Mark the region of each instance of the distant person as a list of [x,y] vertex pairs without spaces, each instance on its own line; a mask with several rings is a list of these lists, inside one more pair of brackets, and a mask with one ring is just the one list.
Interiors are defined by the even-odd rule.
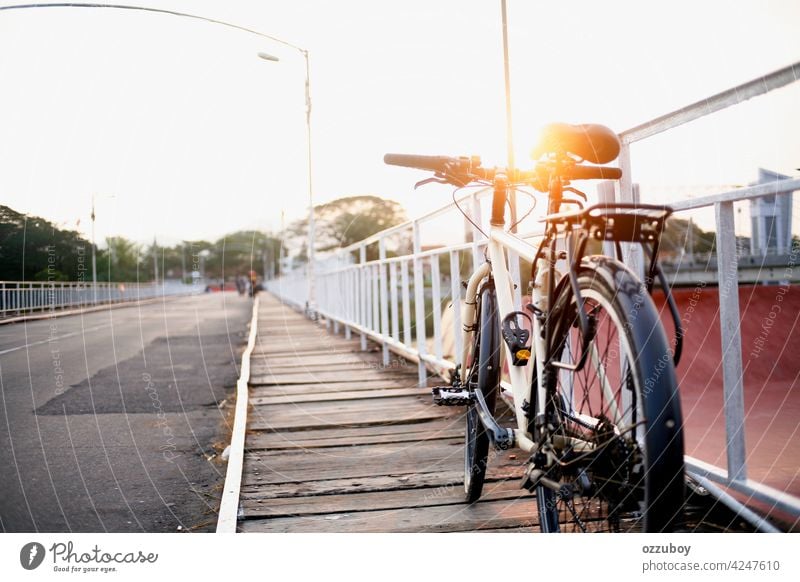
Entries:
[[238,275],[236,279],[236,287],[238,292],[240,296],[244,296],[247,290],[247,279],[242,275]]
[[258,290],[257,287],[257,282],[258,278],[257,274],[253,269],[249,273],[250,292],[250,296],[253,297],[255,296]]

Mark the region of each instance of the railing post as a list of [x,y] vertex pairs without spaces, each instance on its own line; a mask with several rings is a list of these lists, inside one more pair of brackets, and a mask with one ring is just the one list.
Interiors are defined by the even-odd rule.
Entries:
[[[611,181],[604,181],[597,184],[597,190],[598,202],[602,204],[613,204],[615,201],[615,182]],[[616,253],[614,241],[602,241],[603,254],[607,256],[615,257]]]
[[463,369],[464,363],[461,361],[463,352],[463,336],[461,320],[461,306],[460,301],[461,297],[460,268],[459,257],[457,251],[450,251],[451,298],[451,303],[453,311],[453,330],[455,342],[455,349],[454,360],[457,365],[461,364]]
[[379,285],[379,273],[377,264],[370,267],[371,277],[371,289],[372,307],[371,311],[372,315],[371,330],[376,333],[380,333],[380,308]]
[[[349,270],[345,271],[345,276],[346,292],[345,297],[347,309],[346,310],[346,320],[349,322],[353,322],[355,318],[354,316],[355,308],[355,269],[350,268]],[[351,338],[351,329],[349,325],[345,325],[345,339],[350,340]]]
[[441,255],[435,254],[430,257],[431,261],[432,310],[434,333],[434,352],[437,359],[442,361],[443,357],[443,352],[441,322],[441,281],[439,261]]
[[373,320],[374,314],[373,305],[374,307],[373,298],[373,270],[371,264],[364,267],[366,275],[366,291],[365,295],[366,307],[366,326],[371,332],[373,329]]
[[[367,328],[367,312],[368,308],[367,297],[367,269],[364,265],[366,262],[366,247],[362,244],[359,249],[359,259],[360,263],[359,272],[360,283],[359,306],[359,312],[361,316],[360,325]],[[362,351],[366,351],[367,347],[366,336],[363,332],[360,335],[360,346]]]
[[[624,142],[621,147],[618,159],[619,168],[622,170],[622,176],[617,183],[616,199],[620,202],[625,203],[639,203],[638,189],[633,185],[630,155],[630,145]],[[620,243],[623,250],[623,256],[621,260],[636,273],[640,280],[644,280],[644,265],[641,246],[637,243]]]
[[395,342],[399,342],[399,310],[397,284],[397,262],[388,263],[389,273],[390,299],[391,303],[391,336]]
[[475,225],[481,225],[481,211],[480,200],[478,199],[477,192],[473,192],[471,203],[472,209],[472,219],[475,224],[472,227],[472,258],[473,262],[472,266],[474,272],[482,263],[482,257],[480,252],[479,243],[481,239],[481,232]]
[[403,342],[407,347],[411,347],[412,342],[411,321],[410,294],[409,261],[404,259],[401,263],[401,289],[403,328]]
[[380,312],[381,316],[380,329],[383,337],[382,350],[383,364],[386,368],[389,364],[389,347],[387,341],[389,334],[389,325],[388,316],[389,308],[388,287],[386,271],[386,256],[385,237],[379,238],[379,259],[380,301]]
[[715,203],[717,242],[717,251],[723,379],[723,386],[726,432],[726,443],[728,479],[742,481],[746,480],[746,457],[744,423],[744,407],[741,334],[738,292],[738,259],[736,251],[735,222],[733,202]]
[[423,387],[427,386],[427,371],[424,358],[427,354],[426,340],[426,322],[425,303],[424,280],[424,262],[423,258],[419,256],[421,252],[421,239],[420,226],[418,221],[413,221],[413,228],[414,283],[415,317],[415,321],[417,341],[417,349],[419,357],[418,369],[419,385]]

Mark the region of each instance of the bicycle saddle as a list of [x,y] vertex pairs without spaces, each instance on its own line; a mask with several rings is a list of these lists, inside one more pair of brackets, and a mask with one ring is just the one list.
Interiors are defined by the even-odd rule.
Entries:
[[538,145],[533,151],[533,157],[537,159],[547,153],[563,154],[570,153],[594,164],[606,164],[616,159],[620,151],[620,142],[618,137],[610,128],[597,124],[586,124],[574,125],[563,123],[552,123],[543,128]]

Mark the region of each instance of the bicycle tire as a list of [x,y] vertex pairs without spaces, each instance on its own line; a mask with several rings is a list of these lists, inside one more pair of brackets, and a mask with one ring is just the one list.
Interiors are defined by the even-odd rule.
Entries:
[[[499,322],[497,311],[497,302],[494,284],[490,281],[482,287],[479,293],[476,320],[476,328],[473,334],[472,363],[464,378],[471,391],[476,387],[480,388],[490,413],[494,413],[501,373],[501,354]],[[478,419],[477,403],[468,406],[466,413],[464,480],[465,499],[469,504],[477,501],[482,493],[487,468],[490,437]]]
[[[636,276],[619,262],[607,257],[591,257],[577,279],[586,314],[591,313],[594,321],[591,349],[583,370],[576,372],[559,371],[551,373],[545,414],[564,443],[579,432],[583,439],[591,439],[596,450],[580,459],[574,444],[563,446],[556,472],[560,489],[536,487],[541,531],[633,531],[656,532],[671,531],[680,526],[684,496],[684,453],[681,410],[671,351],[652,299]],[[551,312],[553,353],[563,362],[574,362],[580,354],[581,336],[576,300],[569,285],[563,284],[559,290]],[[597,382],[588,377],[594,372]]]

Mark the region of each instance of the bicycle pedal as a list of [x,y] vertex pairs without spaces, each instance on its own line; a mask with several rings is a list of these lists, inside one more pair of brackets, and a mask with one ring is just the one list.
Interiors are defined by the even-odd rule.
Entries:
[[467,390],[459,387],[443,386],[432,388],[432,394],[434,403],[439,406],[467,406],[474,402],[474,396]]

